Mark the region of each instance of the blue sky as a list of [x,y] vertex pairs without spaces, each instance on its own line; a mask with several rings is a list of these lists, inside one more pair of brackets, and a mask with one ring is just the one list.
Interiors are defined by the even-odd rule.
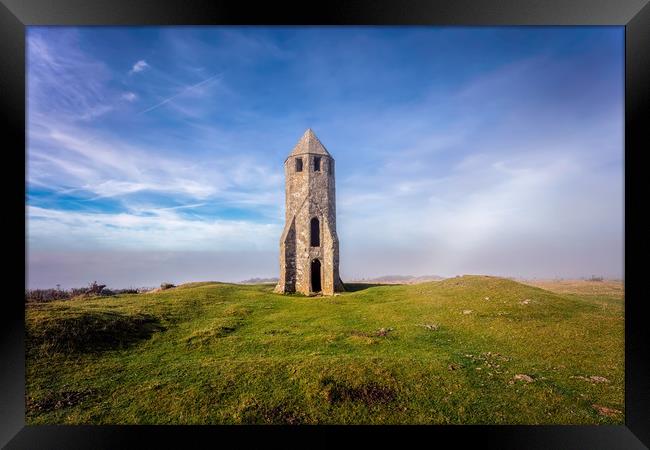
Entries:
[[208,279],[229,281],[277,276],[279,239],[284,219],[283,161],[307,127],[312,128],[336,160],[338,229],[341,246],[341,271],[344,279],[400,273],[413,275],[479,273],[526,277],[623,276],[623,157],[624,31],[622,27],[513,27],[491,28],[417,27],[202,27],[29,27],[27,35],[27,193],[28,283],[33,287],[82,285],[96,279],[116,287]]

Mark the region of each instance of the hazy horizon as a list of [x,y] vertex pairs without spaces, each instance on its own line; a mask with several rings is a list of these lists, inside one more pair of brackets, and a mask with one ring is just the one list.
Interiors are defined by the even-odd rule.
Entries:
[[284,160],[307,127],[312,128],[336,161],[337,229],[340,242],[340,270],[343,281],[389,275],[440,275],[484,274],[521,278],[623,278],[624,224],[624,27],[34,27],[27,27],[27,162],[26,183],[27,283],[29,288],[78,287],[95,280],[115,288],[158,285],[162,282],[227,281],[278,277],[279,241],[284,223]]
[[[275,265],[278,256],[274,251],[266,254],[239,252],[228,253],[188,252],[160,252],[152,251],[144,255],[139,252],[80,252],[40,253],[30,263],[28,273],[39,273],[38,282],[28,282],[28,288],[55,288],[58,284],[63,289],[86,286],[93,281],[118,289],[123,288],[155,287],[166,281],[175,284],[205,281],[240,282],[256,278],[277,278],[279,270]],[[526,271],[511,272],[500,270],[481,271],[477,270],[439,271],[426,271],[426,268],[412,272],[405,272],[398,263],[392,266],[394,270],[381,271],[382,267],[391,267],[379,261],[381,268],[375,269],[371,267],[366,271],[357,275],[348,275],[342,266],[342,277],[344,282],[376,278],[384,276],[440,276],[446,278],[464,275],[488,275],[519,279],[577,279],[601,276],[607,279],[624,279],[623,275],[610,274],[604,271],[596,271],[591,273],[563,270],[560,261],[560,269],[555,271],[548,266],[541,276],[537,271]],[[250,268],[252,261],[262,261]],[[244,273],[251,273],[251,276],[240,276]],[[357,259],[346,263],[360,262]],[[565,262],[566,267],[570,266],[570,262]],[[554,265],[554,261],[549,261],[549,265]]]

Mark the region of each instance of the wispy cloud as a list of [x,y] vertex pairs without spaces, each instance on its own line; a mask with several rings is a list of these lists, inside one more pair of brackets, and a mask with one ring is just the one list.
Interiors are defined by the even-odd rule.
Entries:
[[195,220],[179,215],[176,209],[165,208],[123,212],[115,214],[62,211],[32,206],[28,206],[28,217],[27,230],[30,243],[59,241],[57,247],[75,250],[92,248],[98,250],[141,249],[145,246],[152,250],[198,250],[205,251],[242,250],[272,250],[270,243],[276,241],[282,227],[277,224],[261,224],[244,221],[212,219]]
[[216,74],[195,84],[185,87],[181,90],[175,94],[171,96],[166,98],[152,106],[140,112],[139,114],[143,114],[149,112],[158,108],[168,103],[177,98],[201,87],[218,78],[220,74]]
[[30,117],[41,115],[57,115],[61,120],[74,121],[88,121],[104,115],[113,109],[111,90],[106,84],[111,77],[110,69],[101,61],[89,57],[78,48],[79,36],[74,30],[64,29],[59,33],[44,33],[38,29],[30,29],[28,33],[27,64],[28,110]]
[[269,186],[280,187],[282,182],[280,169],[271,167],[269,163],[258,163],[246,156],[239,158],[210,158],[206,160],[189,162],[180,156],[164,156],[155,153],[161,148],[140,148],[111,137],[86,136],[82,130],[61,128],[54,122],[50,127],[32,134],[33,141],[56,145],[56,152],[41,150],[40,146],[35,146],[29,156],[30,182],[38,182],[58,190],[73,186],[99,198],[122,196],[143,192],[163,193],[177,198],[208,199],[221,202],[270,206],[275,210],[279,210],[278,195],[270,197],[268,191]]

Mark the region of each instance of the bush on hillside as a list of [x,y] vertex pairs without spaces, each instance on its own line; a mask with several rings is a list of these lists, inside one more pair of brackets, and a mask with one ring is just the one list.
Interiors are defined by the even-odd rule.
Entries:
[[71,296],[70,292],[68,291],[57,289],[34,289],[30,290],[26,289],[25,292],[25,300],[28,302],[47,302],[51,301],[69,299]]
[[141,290],[133,288],[128,288],[124,289],[120,289],[112,290],[112,291],[115,295],[128,294],[137,294],[141,292]]
[[141,292],[145,292],[149,289],[137,289],[133,288],[119,289],[108,289],[104,284],[99,284],[95,281],[83,288],[72,288],[68,290],[60,289],[25,289],[25,301],[28,303],[43,303],[53,301],[70,299],[76,297],[85,296],[98,296],[105,297],[124,294],[136,294]]

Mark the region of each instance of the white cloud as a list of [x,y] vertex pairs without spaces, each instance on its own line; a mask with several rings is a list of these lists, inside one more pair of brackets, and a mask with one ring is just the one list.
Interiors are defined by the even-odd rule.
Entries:
[[132,102],[136,100],[137,99],[137,95],[135,93],[131,92],[126,92],[122,94],[121,98],[129,102]]
[[150,67],[148,63],[144,60],[138,60],[132,67],[132,68],[129,72],[130,74],[135,73],[141,72]]

